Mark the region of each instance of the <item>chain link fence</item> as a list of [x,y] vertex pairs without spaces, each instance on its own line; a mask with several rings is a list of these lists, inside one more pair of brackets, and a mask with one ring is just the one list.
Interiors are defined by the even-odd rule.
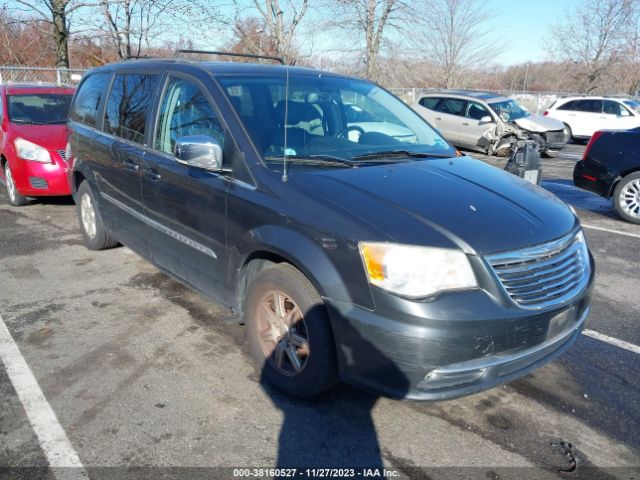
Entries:
[[19,66],[0,66],[0,83],[15,83],[38,84],[75,85],[80,81],[85,71],[86,70],[80,69],[52,68],[29,67]]
[[[0,83],[18,83],[41,84],[72,85],[78,84],[86,70],[82,69],[49,68],[16,66],[0,66]],[[541,113],[553,103],[560,98],[573,95],[581,95],[574,92],[535,92],[508,90],[493,90],[492,92],[515,99],[531,112]],[[435,89],[421,88],[389,88],[389,90],[410,105],[416,102],[422,94],[435,91]]]
[[[491,92],[502,96],[514,98],[530,112],[540,114],[550,107],[555,101],[561,98],[569,96],[583,96],[584,94],[572,92],[538,92],[507,90],[489,90]],[[421,95],[432,92],[441,91],[444,89],[411,88],[389,88],[390,91],[407,103],[411,105],[419,100]],[[487,91],[487,90],[469,89],[463,89],[471,91]],[[628,96],[624,97],[638,100],[638,97]],[[616,97],[622,95],[612,95]]]

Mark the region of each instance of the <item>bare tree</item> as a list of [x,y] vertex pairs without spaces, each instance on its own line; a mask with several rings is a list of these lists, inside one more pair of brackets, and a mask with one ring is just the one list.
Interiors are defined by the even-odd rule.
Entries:
[[613,66],[622,62],[628,52],[627,46],[637,18],[638,0],[584,0],[580,8],[567,11],[564,18],[551,28],[548,48],[551,53],[563,60],[576,63],[580,68],[579,80],[581,89],[586,92],[592,92],[601,88],[600,83]]
[[421,0],[419,16],[423,24],[422,28],[417,29],[413,39],[417,51],[422,50],[440,72],[442,86],[449,88],[460,86],[464,73],[492,63],[503,49],[490,35],[487,24],[494,16],[484,0]]
[[[294,63],[296,59],[296,50],[294,44],[294,36],[299,25],[308,10],[308,0],[284,0],[285,8],[282,7],[280,0],[253,0],[254,5],[264,23],[267,32],[275,48],[275,54],[283,59],[286,64]],[[238,26],[238,20],[235,25]]]
[[75,11],[81,8],[92,4],[88,2],[84,2],[77,0],[16,0],[16,2],[24,7],[29,15],[35,14],[42,21],[50,26],[56,47],[56,67],[69,68],[69,46],[68,48],[70,26],[69,23],[69,17]]
[[143,51],[151,49],[153,45],[159,43],[162,38],[167,38],[169,32],[176,32],[176,36],[186,28],[197,29],[204,26],[207,21],[216,16],[216,11],[210,9],[206,0],[201,1],[187,0],[99,0],[97,5],[100,15],[100,19],[97,24],[97,34],[104,38],[114,46],[120,59],[141,55]]
[[329,22],[332,26],[345,30],[349,33],[354,32],[364,37],[363,54],[363,60],[366,78],[375,81],[380,80],[380,56],[384,41],[389,30],[400,28],[400,20],[408,17],[404,15],[408,10],[411,2],[403,0],[331,0],[328,4],[334,20]]

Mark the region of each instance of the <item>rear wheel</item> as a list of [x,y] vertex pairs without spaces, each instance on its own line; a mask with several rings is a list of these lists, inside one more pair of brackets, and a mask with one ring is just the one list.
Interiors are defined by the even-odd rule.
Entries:
[[303,274],[289,264],[281,263],[258,272],[248,286],[244,311],[247,336],[252,356],[261,370],[262,378],[291,396],[303,398],[314,396],[330,388],[337,383],[337,362],[332,332],[322,300],[313,286]]
[[573,139],[573,136],[571,128],[568,124],[564,124],[564,128],[563,131],[565,139],[567,143]]
[[77,209],[81,231],[83,236],[85,245],[92,250],[101,250],[115,247],[118,243],[110,234],[106,229],[103,222],[94,196],[88,183],[84,180],[79,187],[76,195],[77,203]]
[[6,162],[4,170],[4,174],[9,201],[10,205],[15,206],[22,206],[26,205],[28,201],[27,197],[20,194],[14,181],[9,162]]
[[640,224],[640,172],[629,174],[618,182],[614,190],[613,199],[615,208],[619,215],[625,220],[632,223]]

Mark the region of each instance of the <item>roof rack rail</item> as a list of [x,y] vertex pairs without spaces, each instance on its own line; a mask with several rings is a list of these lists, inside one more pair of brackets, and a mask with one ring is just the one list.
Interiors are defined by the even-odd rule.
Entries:
[[283,65],[285,64],[284,60],[280,57],[263,55],[251,54],[243,54],[228,52],[215,51],[201,50],[183,49],[179,49],[176,53],[176,57],[178,53],[199,54],[213,55],[228,56],[243,57],[247,58],[262,59],[273,60],[278,62]]

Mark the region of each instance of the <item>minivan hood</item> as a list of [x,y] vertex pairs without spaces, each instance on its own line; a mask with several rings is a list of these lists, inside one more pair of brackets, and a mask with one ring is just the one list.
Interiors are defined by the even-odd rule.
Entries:
[[534,114],[529,116],[518,119],[514,121],[520,128],[533,132],[543,132],[557,130],[561,130],[564,128],[564,124],[560,121],[549,117]]
[[[298,172],[291,175],[297,185],[319,198],[375,227],[374,236],[384,231],[387,241],[412,244],[452,247],[451,242],[466,251],[484,254],[516,249],[549,241],[565,235],[576,226],[577,220],[566,204],[550,193],[511,174],[468,157],[417,161],[347,169],[328,169],[306,173]],[[382,240],[359,238],[355,240]]]
[[66,148],[68,134],[66,124],[37,125],[31,124],[22,124],[12,123],[10,127],[14,137],[19,137],[50,150],[61,150]]

